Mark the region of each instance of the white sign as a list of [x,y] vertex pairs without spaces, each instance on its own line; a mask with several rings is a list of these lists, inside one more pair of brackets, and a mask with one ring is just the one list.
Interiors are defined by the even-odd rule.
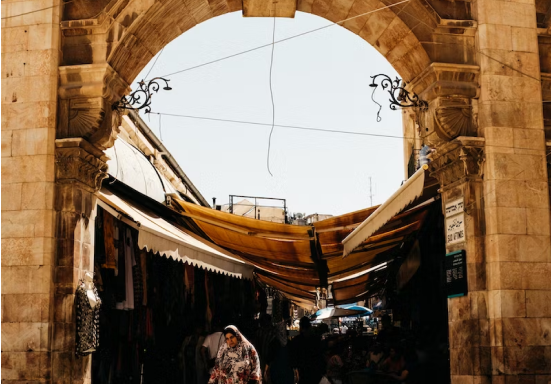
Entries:
[[463,212],[464,210],[464,204],[463,197],[459,199],[455,200],[446,204],[445,209],[445,217],[449,217]]
[[461,212],[460,214],[457,214],[450,217],[446,217],[446,244],[453,244],[465,241],[465,226],[464,213]]

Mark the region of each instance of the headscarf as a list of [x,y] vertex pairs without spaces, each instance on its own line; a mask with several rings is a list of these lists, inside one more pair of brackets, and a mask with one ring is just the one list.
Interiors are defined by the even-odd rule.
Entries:
[[230,348],[227,343],[222,346],[218,353],[213,371],[209,380],[209,384],[246,384],[251,380],[256,380],[261,384],[261,374],[259,357],[254,347],[241,333],[235,326],[229,325],[224,330],[224,336],[228,333],[235,333],[237,340],[237,344],[234,348]]
[[327,364],[327,371],[326,376],[329,377],[338,377],[341,375],[341,371],[344,364],[343,363],[342,359],[337,355],[333,355],[329,360]]

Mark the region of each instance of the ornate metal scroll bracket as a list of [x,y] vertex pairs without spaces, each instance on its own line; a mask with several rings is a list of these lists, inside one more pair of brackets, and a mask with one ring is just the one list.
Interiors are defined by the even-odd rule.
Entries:
[[112,105],[112,109],[122,111],[123,109],[134,110],[139,110],[144,109],[146,114],[151,112],[151,104],[153,95],[159,91],[163,82],[165,86],[161,89],[169,91],[173,89],[168,84],[169,80],[161,77],[157,77],[152,79],[146,84],[144,80],[143,80],[138,83],[139,87],[140,88],[126,96],[123,97]]
[[381,122],[380,112],[383,106],[374,99],[374,93],[379,86],[390,94],[390,110],[396,110],[399,108],[417,108],[422,111],[428,110],[428,103],[425,101],[420,99],[418,95],[405,89],[406,83],[399,78],[393,80],[388,76],[384,74],[379,74],[371,77],[373,82],[369,86],[375,88],[373,89],[372,98],[373,102],[379,106],[379,109],[377,113],[377,122]]

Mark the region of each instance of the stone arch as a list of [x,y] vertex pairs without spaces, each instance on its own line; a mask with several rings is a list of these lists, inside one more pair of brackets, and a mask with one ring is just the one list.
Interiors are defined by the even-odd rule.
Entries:
[[[57,138],[83,137],[102,149],[112,145],[117,133],[110,128],[117,125],[117,115],[112,112],[111,105],[130,90],[129,85],[143,68],[165,45],[197,24],[214,17],[243,9],[243,2],[238,0],[177,0],[155,1],[145,0],[100,2],[104,7],[98,12],[99,5],[92,6],[85,0],[77,0],[65,6],[62,27],[64,37],[62,45],[63,57],[60,72],[60,119]],[[443,19],[426,0],[411,0],[406,3],[396,5],[397,1],[375,0],[297,0],[296,10],[317,15],[333,22],[350,19],[341,25],[363,39],[377,49],[394,67],[406,83],[417,82],[421,78],[426,82],[426,71],[434,63],[474,64],[474,24],[469,12],[454,10],[454,6],[449,7],[447,17],[462,17],[468,19],[460,22]],[[458,79],[473,82],[473,75]],[[293,1],[282,1],[293,6],[292,15],[295,10]],[[432,92],[427,96],[434,98],[436,93]],[[443,72],[451,72],[449,67]],[[422,91],[427,87],[422,83]],[[433,76],[428,81],[434,81]]]
[[[358,35],[377,49],[396,69],[406,81],[410,81],[430,64],[431,60],[418,38],[430,32],[429,27],[436,28],[436,16],[430,14],[426,8],[420,7],[413,2],[402,7],[398,6],[375,11],[386,6],[383,2],[376,0],[361,0],[353,2],[348,0],[337,0],[330,2],[311,1],[298,1],[297,10],[317,15],[335,23],[367,12],[374,12],[343,23],[343,27]],[[155,3],[147,8],[129,10],[120,16],[121,24],[126,24],[120,40],[107,55],[106,60],[117,73],[127,82],[131,81],[162,47],[192,27],[208,19],[227,13],[242,10],[241,3],[229,0],[216,2],[184,2],[174,0],[161,3]]]
[[[465,204],[466,244],[451,244],[448,250],[467,249],[469,295],[448,300],[452,382],[539,382],[551,375],[551,366],[542,356],[549,356],[549,341],[546,333],[551,316],[548,304],[551,293],[551,260],[549,207],[551,112],[551,0],[455,0],[413,0],[377,14],[388,18],[369,16],[343,25],[379,49],[430,107],[425,128],[440,138],[431,168],[440,183],[442,205],[462,197]],[[86,369],[90,359],[74,359],[74,288],[83,271],[90,270],[93,251],[93,230],[87,223],[93,221],[96,193],[106,172],[104,149],[114,143],[117,115],[110,106],[129,90],[129,81],[167,42],[207,18],[242,9],[242,0],[52,0],[40,5],[34,0],[2,1],[2,88],[2,190],[8,198],[2,203],[4,255],[3,261],[2,370],[4,381],[89,382]],[[297,4],[297,9],[335,21],[400,1],[387,0],[277,0]]]
[[[69,19],[65,21],[66,29],[86,27],[91,23],[83,21],[96,20],[95,24],[105,24],[105,19],[112,19],[107,31],[105,45],[89,38],[75,38],[66,34],[64,61],[66,65],[89,64],[105,60],[129,83],[139,71],[165,45],[192,27],[208,19],[227,13],[242,10],[241,3],[231,0],[219,1],[215,5],[206,1],[189,3],[173,0],[171,1],[151,3],[143,1],[135,1],[117,11],[115,7],[102,9],[96,18],[87,19],[88,7],[81,10],[83,19],[77,21],[79,2],[71,3],[66,6],[65,16]],[[346,0],[336,0],[332,2],[311,2],[306,1],[298,1],[297,10],[319,16],[335,22],[369,12],[373,13],[343,23],[343,27],[358,35],[372,45],[395,66],[398,72],[408,81],[432,61],[421,44],[421,40],[437,26],[438,17],[434,11],[414,2],[376,11],[387,6],[384,2],[373,0],[361,0],[353,2]],[[76,43],[83,47],[75,53],[67,52],[75,47]]]

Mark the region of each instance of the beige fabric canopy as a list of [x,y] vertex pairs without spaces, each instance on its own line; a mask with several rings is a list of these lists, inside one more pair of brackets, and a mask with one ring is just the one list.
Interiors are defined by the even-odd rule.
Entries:
[[[255,267],[255,275],[260,281],[281,291],[290,299],[301,305],[313,305],[316,287],[326,283],[333,284],[333,294],[336,305],[358,301],[384,284],[384,270],[373,270],[377,266],[392,260],[406,239],[418,232],[426,218],[430,204],[424,204],[411,208],[412,201],[421,202],[435,196],[437,184],[434,180],[426,180],[423,168],[411,182],[406,182],[392,198],[393,202],[316,222],[311,226],[299,226],[276,223],[238,216],[178,200],[175,200],[182,210],[181,214],[193,220],[210,240]],[[361,241],[362,234],[354,240],[355,247],[350,249],[346,258],[342,257],[344,249],[343,240],[361,226],[357,233],[367,226],[371,233]],[[379,210],[373,225],[364,224]],[[417,195],[420,184],[422,198],[415,200]],[[414,192],[409,191],[408,185],[413,185]]]
[[344,247],[343,258],[348,255],[361,244],[396,215],[401,212],[414,201],[423,194],[425,183],[425,176],[428,166],[424,165],[414,174],[388,199],[380,206],[349,235],[343,241]]
[[98,204],[112,214],[139,230],[138,241],[139,248],[158,253],[163,256],[191,264],[207,270],[238,277],[252,278],[253,267],[244,262],[233,257],[229,252],[214,245],[207,244],[204,239],[176,227],[162,218],[131,202],[118,196],[104,188],[100,191]]

